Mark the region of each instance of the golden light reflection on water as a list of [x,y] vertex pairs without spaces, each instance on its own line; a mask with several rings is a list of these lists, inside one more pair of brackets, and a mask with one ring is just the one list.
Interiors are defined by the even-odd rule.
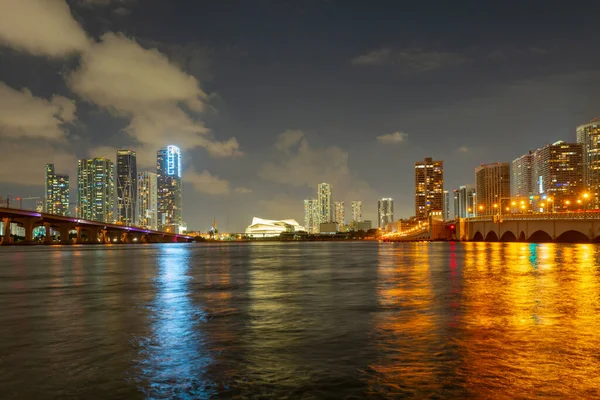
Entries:
[[376,373],[369,384],[371,394],[388,392],[406,395],[411,393],[411,388],[433,386],[431,383],[436,381],[437,368],[435,364],[428,362],[431,351],[439,340],[432,310],[434,295],[431,287],[429,257],[427,243],[414,243],[409,247],[387,246],[383,245],[379,247],[377,296],[381,310],[373,321],[376,339],[383,343],[379,350],[380,355],[370,367]]
[[[503,243],[467,245],[463,278],[464,334],[458,339],[463,351],[462,375],[474,395],[481,398],[508,397],[525,397],[546,396],[571,397],[576,393],[584,397],[597,394],[600,387],[600,363],[598,357],[600,346],[600,322],[598,318],[600,289],[597,264],[592,263],[598,249],[593,245],[575,245]],[[480,254],[489,254],[484,259]]]

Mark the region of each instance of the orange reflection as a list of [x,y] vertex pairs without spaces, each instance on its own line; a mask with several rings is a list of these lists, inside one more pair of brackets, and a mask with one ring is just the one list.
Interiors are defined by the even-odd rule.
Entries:
[[598,318],[600,285],[595,261],[598,250],[592,245],[560,245],[554,244],[492,243],[483,245],[491,250],[484,261],[477,256],[478,263],[483,261],[488,268],[482,270],[480,265],[465,261],[463,298],[464,314],[464,337],[460,340],[464,359],[462,375],[476,398],[521,398],[530,396],[568,398],[587,398],[595,396],[600,385],[600,367],[595,350],[600,347],[600,318]]

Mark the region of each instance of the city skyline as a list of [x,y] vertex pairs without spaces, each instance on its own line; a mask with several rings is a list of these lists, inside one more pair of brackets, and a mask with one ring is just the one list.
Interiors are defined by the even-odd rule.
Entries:
[[[224,230],[241,231],[247,226],[248,215],[268,215],[273,218],[304,218],[297,201],[312,197],[316,182],[330,182],[341,199],[362,199],[364,219],[375,221],[377,198],[394,197],[397,217],[413,216],[412,176],[408,172],[416,160],[428,156],[445,161],[445,189],[449,191],[474,181],[473,167],[490,162],[510,162],[529,150],[559,141],[574,142],[575,129],[598,115],[599,97],[593,37],[595,9],[561,11],[561,24],[552,15],[555,4],[542,9],[520,4],[518,19],[495,6],[476,18],[466,18],[459,5],[440,4],[440,13],[454,18],[433,21],[425,5],[411,4],[411,17],[398,6],[369,8],[371,14],[360,29],[352,29],[357,11],[338,2],[315,2],[287,7],[267,3],[256,6],[264,24],[257,30],[245,29],[252,22],[249,4],[234,10],[223,5],[186,2],[192,14],[211,16],[212,20],[234,20],[240,24],[200,24],[174,12],[171,4],[129,2],[123,15],[116,13],[116,2],[71,1],[47,13],[41,1],[30,1],[31,9],[21,9],[19,1],[4,17],[16,23],[10,32],[0,26],[0,99],[4,99],[2,141],[0,156],[0,195],[25,198],[44,196],[43,169],[47,163],[71,178],[71,203],[75,198],[76,160],[101,156],[115,161],[115,150],[130,148],[138,153],[138,170],[152,170],[155,149],[174,144],[183,150],[184,221],[191,227],[207,231],[216,216]],[[511,24],[511,34],[499,36],[482,27],[499,27]],[[39,30],[27,14],[41,15],[48,31]],[[308,25],[320,39],[318,46],[303,33]],[[271,43],[270,28],[281,31],[281,42]],[[325,22],[316,16],[335,11],[338,18]],[[419,39],[409,39],[420,26],[430,27]],[[168,27],[160,23],[166,14],[172,18]],[[329,34],[331,30],[344,33],[342,38]],[[389,30],[400,25],[403,35]],[[111,65],[107,74],[98,65]],[[18,164],[19,174],[10,172]]]

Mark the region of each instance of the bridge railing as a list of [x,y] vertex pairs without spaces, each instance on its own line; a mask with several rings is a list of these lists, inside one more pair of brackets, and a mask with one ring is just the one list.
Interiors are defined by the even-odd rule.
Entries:
[[499,222],[509,220],[577,220],[596,219],[600,220],[600,211],[587,211],[583,212],[570,212],[548,213],[533,213],[492,215],[468,218],[465,220],[474,222],[483,221]]

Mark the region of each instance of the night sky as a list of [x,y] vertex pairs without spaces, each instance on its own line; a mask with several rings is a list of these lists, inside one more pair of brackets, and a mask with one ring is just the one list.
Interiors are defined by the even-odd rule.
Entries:
[[180,145],[184,154],[184,220],[190,229],[208,230],[215,216],[221,231],[243,231],[253,216],[276,219],[294,218],[303,223],[303,199],[315,197],[318,182],[332,182],[334,200],[345,200],[348,218],[351,200],[363,200],[364,218],[376,221],[377,197],[393,197],[396,218],[414,215],[414,162],[428,156],[445,160],[445,190],[474,181],[474,168],[481,163],[512,160],[527,151],[558,140],[575,141],[575,127],[600,115],[600,31],[598,2],[498,2],[494,6],[482,1],[331,1],[71,0],[0,0],[0,196],[43,196],[44,164],[54,162],[58,173],[71,174],[71,201],[76,201],[76,159],[103,155],[115,161],[117,147],[137,150],[139,170],[156,170],[156,150],[168,144]]

